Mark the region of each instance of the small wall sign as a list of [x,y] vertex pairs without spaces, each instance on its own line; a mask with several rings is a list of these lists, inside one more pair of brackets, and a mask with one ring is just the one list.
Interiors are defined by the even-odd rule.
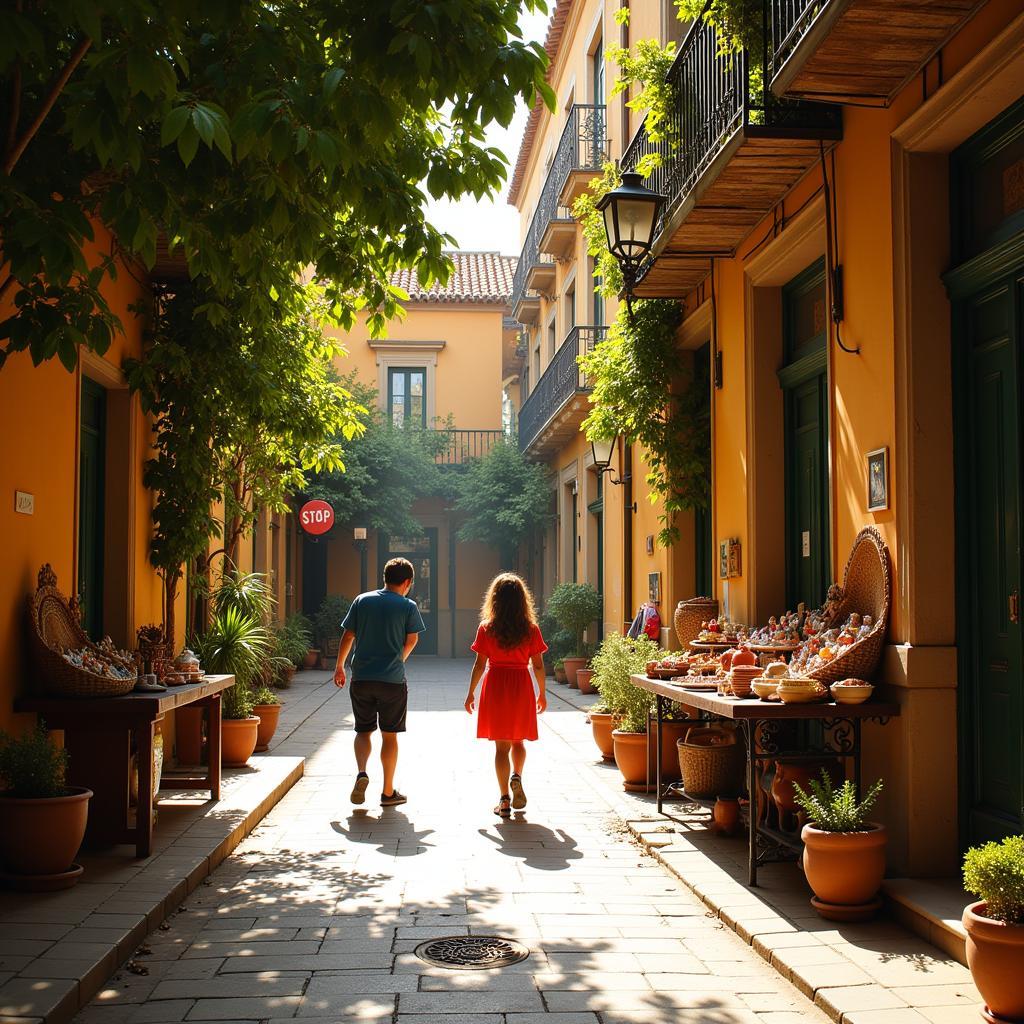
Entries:
[[889,463],[888,446],[869,452],[866,456],[867,482],[867,511],[872,512],[885,510],[889,508],[888,484],[889,470]]
[[648,575],[648,586],[649,590],[648,599],[650,603],[656,605],[660,603],[661,597],[661,572],[650,572]]
[[305,503],[299,511],[299,523],[304,532],[314,536],[318,536],[327,533],[334,526],[335,516],[333,508],[327,501],[316,499]]
[[34,495],[27,492],[15,491],[15,512],[20,514],[29,515],[34,515]]
[[739,538],[729,538],[720,542],[720,579],[726,579],[741,576],[741,546]]

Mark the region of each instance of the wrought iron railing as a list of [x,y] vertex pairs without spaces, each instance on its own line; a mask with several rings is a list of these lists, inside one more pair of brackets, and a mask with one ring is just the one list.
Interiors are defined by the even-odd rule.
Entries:
[[829,0],[770,0],[772,56],[771,65],[771,77],[774,78],[810,29],[817,17],[828,5]]
[[[645,184],[666,197],[656,229],[656,238],[705,172],[739,130],[776,137],[805,138],[839,137],[841,108],[779,99],[767,92],[747,50],[732,52],[714,24],[701,16],[692,24],[666,77],[675,98],[670,117],[660,126],[658,142],[650,138],[645,120],[624,153],[620,163],[624,170],[650,170]],[[769,63],[767,51],[755,63],[763,65]]]
[[605,109],[603,105],[575,104],[570,110],[555,156],[542,188],[535,212],[525,238],[521,254],[513,280],[511,305],[514,310],[527,293],[526,283],[530,270],[537,265],[554,263],[550,255],[540,252],[540,242],[548,226],[554,219],[571,220],[571,210],[559,205],[559,196],[570,174],[576,170],[600,170],[606,157],[607,143],[605,128]]
[[444,466],[460,466],[472,460],[486,456],[496,445],[506,438],[505,431],[498,429],[481,430],[457,429],[444,430],[451,441],[446,449],[435,456],[435,463]]
[[535,385],[519,412],[519,446],[524,452],[531,446],[546,426],[575,394],[588,390],[588,383],[578,364],[578,358],[590,351],[606,337],[606,326],[575,326],[570,332]]

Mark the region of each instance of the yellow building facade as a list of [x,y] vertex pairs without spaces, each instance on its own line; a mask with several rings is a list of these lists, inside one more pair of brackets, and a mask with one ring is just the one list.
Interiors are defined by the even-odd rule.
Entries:
[[[878,528],[892,554],[894,596],[879,683],[902,706],[899,719],[865,731],[865,778],[885,777],[881,815],[891,830],[890,869],[897,874],[952,875],[966,844],[1024,829],[1024,717],[1019,600],[1021,270],[1024,241],[1024,15],[1013,0],[943,4],[894,3],[887,15],[865,19],[869,2],[766,3],[766,52],[723,56],[712,24],[676,25],[666,4],[633,2],[628,29],[613,20],[620,3],[559,2],[547,40],[558,112],[533,111],[510,196],[522,213],[524,243],[512,305],[528,336],[520,425],[556,362],[569,323],[608,322],[615,309],[594,310],[580,230],[544,192],[563,199],[595,169],[580,156],[568,174],[556,157],[576,103],[603,105],[605,156],[630,169],[661,145],[662,163],[646,182],[667,199],[637,296],[678,300],[686,313],[678,338],[680,365],[696,359],[708,382],[712,404],[711,505],[704,523],[681,523],[681,541],[670,550],[649,547],[659,513],[646,499],[642,451],[614,457],[612,477],[632,476],[631,487],[604,485],[600,539],[569,496],[597,490],[578,428],[587,408],[587,383],[579,376],[548,406],[526,448],[552,468],[561,520],[546,543],[546,579],[595,579],[594,543],[601,542],[606,628],[615,628],[647,596],[650,573],[660,573],[663,625],[677,602],[709,588],[734,621],[760,625],[803,600],[812,607],[841,576],[854,539],[865,525]],[[611,90],[615,69],[599,70],[599,47],[649,37],[676,40],[676,145],[653,143]],[[741,556],[730,574],[718,571],[723,541]],[[767,101],[749,71],[764,65]],[[898,47],[886,18],[901,24]]]

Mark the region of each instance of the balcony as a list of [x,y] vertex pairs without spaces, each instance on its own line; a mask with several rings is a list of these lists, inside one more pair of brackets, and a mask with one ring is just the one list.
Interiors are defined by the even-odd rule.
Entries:
[[700,18],[690,27],[667,77],[676,99],[666,139],[651,141],[643,124],[620,161],[624,170],[634,170],[643,158],[656,154],[661,160],[645,183],[667,197],[656,230],[652,258],[643,270],[636,294],[643,297],[679,297],[707,276],[712,258],[733,256],[738,245],[820,158],[821,143],[841,139],[841,108],[762,96],[748,52],[727,53],[714,25]]
[[523,404],[519,413],[519,442],[521,450],[533,456],[543,456],[556,450],[577,432],[590,407],[585,395],[590,391],[586,380],[578,364],[578,358],[591,350],[604,339],[608,331],[606,326],[577,326],[571,330]]
[[449,446],[435,457],[436,464],[447,467],[464,465],[473,460],[485,456],[507,436],[502,430],[489,429],[484,430],[450,429],[444,432],[450,437]]
[[534,215],[527,233],[513,282],[512,301],[513,316],[524,324],[536,323],[539,312],[538,294],[552,295],[555,287],[555,260],[569,258],[576,244],[577,228],[568,206],[592,178],[600,172],[606,158],[605,107],[598,105],[576,104],[571,108],[553,161],[543,185]]
[[772,49],[771,90],[777,96],[785,95],[834,102],[853,101],[887,103],[981,5],[985,0],[894,0],[881,5],[877,0],[770,0]]

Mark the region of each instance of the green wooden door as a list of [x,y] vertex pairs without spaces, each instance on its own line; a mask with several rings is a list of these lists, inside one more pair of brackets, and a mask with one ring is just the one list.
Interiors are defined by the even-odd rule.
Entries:
[[438,624],[437,617],[438,585],[437,578],[438,528],[426,528],[421,536],[412,538],[392,537],[381,536],[379,553],[381,569],[390,558],[403,557],[410,561],[414,567],[415,577],[413,588],[409,596],[418,605],[426,630],[420,637],[415,653],[425,655],[436,655],[438,651]]
[[85,631],[97,640],[103,633],[104,515],[106,424],[106,390],[87,378],[83,378],[81,392],[80,429],[78,563],[77,589],[82,602],[82,620]]
[[1022,335],[1020,314],[1024,282],[1012,276],[963,302],[959,310],[961,368],[965,371],[960,399],[966,403],[958,422],[959,441],[958,478],[961,590],[962,710],[965,716],[964,786],[967,840],[973,843],[1022,831],[1023,822],[1024,766],[1021,629],[1017,607],[1021,584],[1020,517],[1021,513],[1020,424],[1018,359]]

